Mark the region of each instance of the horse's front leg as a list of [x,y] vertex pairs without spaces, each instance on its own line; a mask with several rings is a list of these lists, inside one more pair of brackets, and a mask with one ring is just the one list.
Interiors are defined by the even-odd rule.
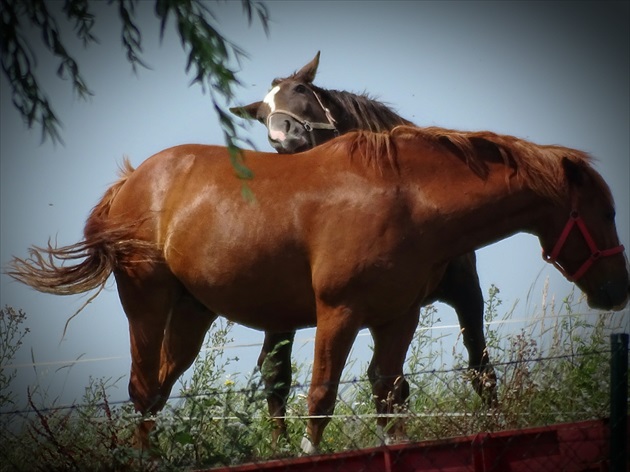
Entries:
[[264,343],[258,361],[258,366],[265,384],[269,414],[273,421],[274,427],[272,434],[272,447],[276,449],[279,438],[286,435],[286,420],[285,422],[287,400],[290,392],[292,378],[291,363],[291,354],[295,331],[279,333],[265,332]]
[[[409,385],[403,374],[403,367],[407,352],[417,326],[419,313],[418,307],[414,306],[406,315],[387,324],[371,330],[374,343],[374,348],[372,360],[368,368],[368,377],[370,381],[378,415],[402,415],[406,409],[409,395]],[[379,416],[377,420],[380,439],[386,444],[390,444],[406,440],[405,421],[404,417],[397,417]]]
[[308,397],[309,419],[307,425],[307,435],[302,441],[302,449],[307,454],[312,454],[317,452],[325,428],[330,420],[329,415],[333,414],[341,374],[351,347],[361,326],[361,321],[352,310],[344,306],[330,307],[318,302],[317,311],[317,322],[312,380]]

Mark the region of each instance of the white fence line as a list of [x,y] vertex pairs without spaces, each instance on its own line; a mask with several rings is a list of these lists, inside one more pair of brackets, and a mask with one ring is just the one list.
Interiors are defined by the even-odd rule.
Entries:
[[[50,366],[68,366],[85,363],[110,361],[114,360],[127,359],[129,355],[123,356],[114,356],[68,360],[62,361],[48,361],[32,363],[9,364],[4,367],[6,369],[18,369],[31,367]],[[522,323],[526,322],[533,323],[540,321],[579,316],[600,316],[602,313],[594,312],[587,312],[585,313],[574,313],[538,316],[525,318],[496,320],[489,322],[484,322],[484,326],[510,324]],[[201,349],[200,352],[204,352],[214,350],[224,350],[237,349],[262,346],[262,341],[257,343],[237,344],[232,343],[219,346],[206,347]],[[423,331],[446,329],[461,329],[457,323],[451,325],[438,325],[417,327],[417,330]],[[304,344],[314,342],[314,336],[295,339],[294,344]],[[370,336],[369,332],[362,332],[356,337],[361,337]]]

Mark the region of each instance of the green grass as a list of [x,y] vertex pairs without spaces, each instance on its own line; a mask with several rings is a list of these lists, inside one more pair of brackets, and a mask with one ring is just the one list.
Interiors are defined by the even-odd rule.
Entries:
[[[19,470],[177,470],[237,464],[280,456],[300,455],[299,444],[306,427],[306,397],[308,386],[295,384],[291,392],[288,408],[289,439],[282,441],[278,450],[272,450],[270,442],[272,425],[267,413],[264,390],[259,371],[244,381],[233,382],[228,375],[231,360],[220,347],[231,341],[231,323],[216,323],[207,338],[205,349],[194,365],[191,377],[159,417],[153,437],[157,446],[152,457],[140,454],[132,446],[133,429],[140,419],[130,404],[110,405],[106,394],[113,383],[96,378],[86,386],[83,398],[71,409],[56,409],[38,389],[28,395],[28,405],[17,405],[10,387],[15,374],[7,368],[28,332],[24,326],[25,314],[6,306],[1,312],[1,407],[4,412],[26,408],[36,411],[24,422],[20,413],[3,414],[0,442],[0,471]],[[621,327],[622,317],[611,313],[585,314],[585,304],[572,294],[557,305],[544,288],[542,307],[531,315],[517,314],[531,321],[518,331],[502,325],[516,315],[516,306],[501,315],[500,291],[492,285],[487,296],[485,317],[489,353],[498,377],[499,408],[487,408],[472,390],[466,359],[459,349],[443,346],[440,337],[430,330],[417,329],[405,367],[411,388],[411,396],[407,414],[407,431],[411,440],[425,440],[574,421],[603,418],[609,415],[609,333]],[[371,390],[366,378],[343,378],[335,414],[325,433],[321,451],[331,452],[375,446],[378,442]],[[435,306],[422,309],[420,326],[430,326],[438,321]],[[293,364],[294,378],[303,379],[309,375],[305,366]],[[362,359],[360,365],[359,372],[365,372],[368,359]],[[453,349],[450,356],[445,355],[445,349]]]

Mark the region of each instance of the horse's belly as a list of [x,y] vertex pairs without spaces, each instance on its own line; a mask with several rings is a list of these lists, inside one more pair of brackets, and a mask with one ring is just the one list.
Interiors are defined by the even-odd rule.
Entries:
[[174,273],[192,295],[212,311],[238,323],[257,329],[272,331],[285,331],[315,325],[315,304],[310,272],[305,260],[289,248],[278,252],[272,257],[262,257],[258,254],[253,254],[245,248],[234,253],[192,259],[178,267],[172,267]]
[[306,309],[293,310],[287,308],[286,304],[278,304],[272,303],[261,306],[257,305],[241,306],[237,307],[231,304],[218,312],[228,319],[239,324],[255,329],[274,332],[286,332],[308,327],[312,327],[316,325],[316,318],[314,312]]
[[227,287],[221,286],[208,287],[196,293],[192,290],[193,295],[213,311],[237,323],[256,329],[282,332],[316,325],[316,318],[312,293],[302,293],[292,290],[283,290],[282,284],[272,288],[266,283],[258,284],[240,284]]

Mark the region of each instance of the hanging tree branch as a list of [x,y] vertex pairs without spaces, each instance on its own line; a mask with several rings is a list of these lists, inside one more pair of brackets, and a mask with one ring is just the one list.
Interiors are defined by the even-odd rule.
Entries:
[[[30,129],[39,124],[42,128],[42,142],[49,138],[54,142],[62,142],[60,130],[61,124],[42,86],[35,77],[36,58],[23,31],[28,27],[34,27],[41,33],[45,47],[59,62],[56,75],[65,80],[70,80],[73,89],[80,99],[85,99],[93,94],[80,72],[79,66],[69,53],[61,40],[58,25],[46,6],[45,0],[0,0],[0,60],[3,72],[7,78],[12,92],[12,101]],[[204,92],[208,91],[223,131],[226,143],[231,152],[237,173],[242,178],[250,178],[249,171],[243,166],[238,149],[238,143],[252,144],[249,140],[240,138],[231,116],[220,105],[219,96],[229,103],[234,97],[233,87],[239,85],[235,71],[226,66],[232,57],[239,61],[246,53],[221,35],[212,24],[217,21],[207,3],[201,0],[155,0],[155,11],[160,23],[160,35],[163,39],[167,22],[172,14],[183,47],[188,55],[186,73],[194,68],[195,74],[192,83],[198,83]],[[135,21],[135,6],[139,0],[111,0],[118,5],[118,13],[122,23],[121,39],[128,60],[135,72],[138,66],[149,68],[142,60],[142,41],[141,32]],[[85,48],[97,41],[91,31],[96,19],[89,11],[89,0],[65,0],[63,11],[67,20],[74,23],[74,32]],[[255,0],[242,0],[243,11],[251,25],[255,15],[268,34],[268,12],[263,4]]]
[[[49,52],[59,59],[57,75],[64,79],[70,78],[75,92],[83,99],[92,94],[80,73],[76,61],[69,55],[60,39],[59,29],[56,22],[48,10],[43,0],[16,1],[8,0],[0,0],[1,9],[0,16],[0,60],[3,71],[7,78],[12,89],[12,102],[22,116],[28,127],[32,128],[35,123],[40,123],[42,128],[42,141],[49,137],[54,141],[61,141],[59,121],[53,110],[51,105],[34,73],[36,59],[24,35],[22,22],[26,20],[41,31],[44,45]],[[90,32],[94,20],[80,4],[86,2],[77,2],[76,7],[65,9],[68,19],[74,19],[78,37],[86,44],[94,40]]]
[[[161,20],[161,37],[163,37],[165,26],[171,12],[174,17],[183,47],[188,50],[187,73],[194,65],[195,73],[192,83],[198,83],[204,91],[208,89],[223,132],[225,141],[230,153],[233,166],[239,178],[248,179],[253,175],[244,165],[238,144],[243,143],[251,144],[249,140],[238,138],[237,131],[231,116],[219,104],[217,95],[222,96],[228,103],[234,98],[233,87],[240,84],[234,71],[227,66],[232,53],[238,61],[245,56],[245,52],[222,36],[212,25],[210,20],[215,18],[212,13],[202,2],[184,2],[176,0],[156,0],[156,11]],[[268,18],[266,10],[262,4],[255,4],[259,18],[267,33]],[[252,2],[243,1],[244,10],[250,22],[252,21]]]

